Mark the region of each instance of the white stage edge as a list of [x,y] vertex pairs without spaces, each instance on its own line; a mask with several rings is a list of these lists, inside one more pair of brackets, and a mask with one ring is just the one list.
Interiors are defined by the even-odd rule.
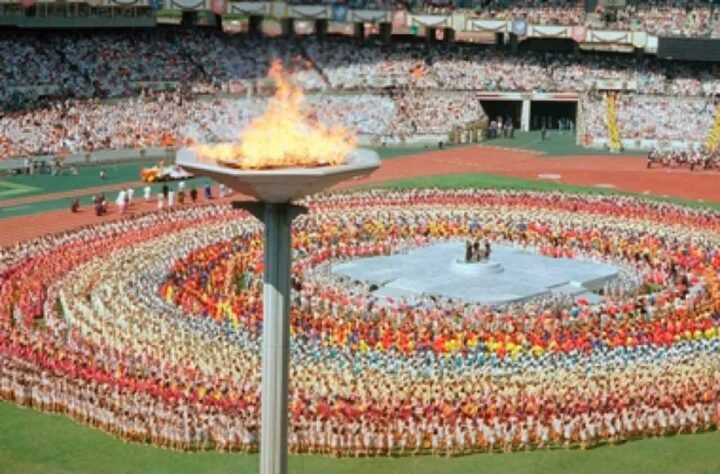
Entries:
[[619,276],[620,268],[608,264],[576,259],[546,257],[523,249],[502,245],[493,246],[490,261],[468,264],[464,262],[465,247],[463,242],[447,242],[414,249],[407,252],[388,256],[361,258],[333,265],[332,272],[336,275],[373,285],[378,288],[373,293],[379,296],[396,297],[442,296],[474,303],[498,305],[521,302],[546,295],[563,293],[586,298],[593,302],[599,301],[600,297],[592,292],[600,289],[606,282]]

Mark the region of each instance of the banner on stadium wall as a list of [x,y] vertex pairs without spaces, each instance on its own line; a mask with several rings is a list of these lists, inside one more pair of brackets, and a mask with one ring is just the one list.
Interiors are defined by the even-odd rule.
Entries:
[[466,31],[473,32],[506,32],[508,29],[508,22],[500,20],[490,20],[468,19],[466,22]]
[[[104,2],[106,6],[117,6],[121,7],[140,6],[144,6],[148,4],[141,0],[107,0]],[[99,1],[96,3],[100,3]]]
[[311,34],[314,30],[314,25],[313,20],[295,20],[294,25],[295,31],[300,34]]
[[386,22],[390,21],[390,12],[383,10],[349,10],[349,21],[356,22],[374,22],[372,23]]
[[333,5],[332,9],[332,13],[331,17],[332,21],[341,22],[345,22],[348,12],[348,8],[346,5],[342,5],[336,4],[338,5]]
[[288,16],[289,6],[286,2],[276,2],[272,1],[274,2],[269,2],[270,8],[268,14],[278,19],[283,18]]
[[628,31],[613,31],[595,30],[591,30],[589,36],[589,40],[595,42],[622,43],[632,43],[632,32]]
[[587,30],[585,26],[580,25],[576,25],[571,28],[571,38],[577,42],[581,42],[585,41],[587,33]]
[[517,19],[512,21],[511,28],[512,33],[518,36],[524,36],[527,34],[528,26],[527,21],[523,19]]
[[325,6],[319,6],[306,5],[302,6],[289,6],[289,16],[296,18],[315,19],[325,19],[330,18],[329,8]]
[[411,25],[417,25],[421,26],[434,28],[443,27],[451,27],[451,16],[433,15],[411,15],[410,19]]
[[632,37],[632,44],[637,48],[643,48],[646,46],[647,42],[648,36],[646,32],[633,32]]
[[562,38],[566,38],[570,37],[570,27],[562,26],[545,26],[533,25],[529,27],[529,31],[528,36],[533,37],[545,37]]
[[230,2],[229,4],[228,11],[231,13],[241,14],[245,14],[249,16],[263,16],[268,15],[269,11],[269,3],[265,2]]
[[169,4],[170,8],[180,9],[187,10],[203,10],[208,9],[208,5],[206,4],[206,0],[169,0]]
[[647,38],[646,42],[645,51],[649,53],[657,53],[658,45],[658,36],[648,35]]
[[458,13],[453,13],[450,17],[450,28],[454,30],[456,34],[459,32],[464,30],[466,23],[466,15]]
[[226,13],[227,9],[227,0],[211,0],[211,10],[214,14],[218,15],[222,15]]
[[392,23],[393,27],[399,28],[403,27],[408,26],[408,16],[406,10],[393,10],[392,13]]

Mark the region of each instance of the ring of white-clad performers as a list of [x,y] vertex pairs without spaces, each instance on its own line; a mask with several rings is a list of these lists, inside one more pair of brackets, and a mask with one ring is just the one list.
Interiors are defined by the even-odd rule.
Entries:
[[[344,456],[460,455],[472,453],[596,447],[645,438],[716,430],[720,422],[720,213],[631,197],[507,191],[426,189],[323,194],[304,200],[311,213],[296,220],[293,231],[289,445],[291,452]],[[0,250],[0,397],[43,411],[62,413],[125,440],[181,450],[257,451],[260,410],[260,338],[262,322],[262,226],[247,214],[219,204],[166,209],[44,237]],[[478,250],[505,244],[550,257],[612,263],[622,271],[599,291],[600,303],[567,295],[541,296],[522,303],[491,306],[438,296],[391,298],[374,295],[370,284],[343,279],[330,272],[331,264],[350,259],[393,254],[444,241],[479,242]]]

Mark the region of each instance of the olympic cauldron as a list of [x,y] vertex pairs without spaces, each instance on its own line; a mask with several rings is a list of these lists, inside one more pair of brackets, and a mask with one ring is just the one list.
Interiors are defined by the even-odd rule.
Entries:
[[295,200],[331,187],[339,182],[368,175],[380,166],[379,157],[374,151],[356,148],[350,151],[340,163],[328,166],[275,168],[269,169],[239,169],[203,159],[195,149],[183,148],[178,151],[176,161],[181,167],[197,175],[210,177],[238,192],[256,198],[258,201],[241,201],[232,203],[234,207],[249,211],[264,223],[264,268],[262,354],[260,474],[285,474],[287,470],[288,393],[289,363],[289,323],[291,248],[291,222],[297,215],[307,212],[306,208],[293,204]]

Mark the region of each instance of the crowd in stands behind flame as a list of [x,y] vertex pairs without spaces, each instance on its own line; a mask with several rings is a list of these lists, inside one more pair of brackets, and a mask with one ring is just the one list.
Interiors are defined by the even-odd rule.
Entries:
[[[619,118],[620,136],[625,139],[642,140],[657,140],[661,142],[682,141],[702,144],[705,140],[712,125],[715,114],[715,107],[712,102],[698,98],[659,97],[634,95],[619,95],[617,103],[617,113]],[[584,103],[586,131],[593,137],[606,135],[605,110],[602,101],[594,100]]]
[[[595,93],[600,81],[611,81],[625,85],[629,93],[618,107],[622,138],[682,139],[700,143],[712,123],[714,107],[709,97],[720,91],[719,68],[626,55],[522,52],[517,55],[473,45],[433,45],[401,43],[383,47],[370,42],[361,45],[336,37],[324,42],[313,38],[279,39],[258,39],[198,30],[157,30],[127,33],[109,32],[86,34],[17,34],[0,38],[0,158],[43,154],[72,153],[146,146],[173,146],[192,140],[228,140],[264,108],[264,97],[273,91],[266,77],[271,58],[282,58],[293,70],[293,80],[305,88],[318,119],[327,123],[342,123],[360,133],[400,141],[414,134],[445,134],[486,117],[475,93],[479,91],[519,91]],[[585,110],[589,135],[605,135],[602,106],[591,100]],[[166,90],[162,94],[143,91],[160,87]],[[120,103],[104,100],[123,97],[129,99]]]
[[644,93],[682,95],[708,95],[720,90],[719,67],[675,62],[671,63],[626,55],[566,53],[522,53],[514,55],[474,45],[446,44],[431,46],[403,43],[383,47],[370,43],[360,45],[338,37],[324,43],[313,38],[281,39],[253,39],[240,35],[225,35],[208,31],[159,30],[147,32],[45,35],[40,39],[32,35],[20,35],[0,39],[0,101],[10,106],[24,95],[32,96],[38,87],[48,87],[52,93],[65,97],[118,97],[134,95],[143,87],[161,84],[169,88],[181,88],[200,93],[217,91],[240,92],[254,88],[265,78],[271,58],[279,56],[296,67],[295,79],[307,90],[355,90],[407,86],[418,88],[520,91],[534,90],[579,92],[592,89],[598,81],[611,80],[632,84]]
[[606,9],[601,6],[590,12],[586,12],[586,2],[567,0],[459,0],[455,1],[435,0],[426,0],[422,8],[425,12],[441,14],[459,10],[468,15],[483,19],[502,20],[526,20],[528,24],[541,25],[586,26],[592,28],[643,31],[659,36],[718,37],[720,33],[720,10],[713,8],[712,2],[695,0],[683,1],[676,0],[628,1],[624,7]]

